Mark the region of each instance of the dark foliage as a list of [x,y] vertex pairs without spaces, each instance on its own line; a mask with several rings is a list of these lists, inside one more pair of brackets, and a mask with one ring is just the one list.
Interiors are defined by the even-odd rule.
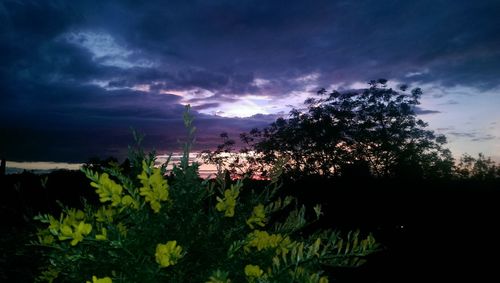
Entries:
[[249,146],[245,151],[253,150],[257,153],[255,159],[249,159],[253,166],[274,164],[278,157],[287,159],[285,166],[286,171],[293,178],[311,175],[333,176],[392,177],[410,179],[451,177],[453,162],[450,151],[442,147],[446,142],[446,138],[426,129],[427,123],[417,118],[415,110],[422,92],[418,87],[407,94],[407,86],[401,86],[399,92],[387,86],[387,81],[382,79],[377,81],[371,81],[367,89],[343,92],[333,91],[329,93],[324,88],[317,92],[319,97],[306,99],[306,111],[292,110],[288,119],[280,118],[262,130],[256,129],[241,135],[241,140]]
[[461,157],[459,162],[456,166],[455,171],[456,176],[461,179],[484,180],[492,180],[500,178],[500,166],[498,165],[488,157],[487,159],[483,154],[479,153],[477,159],[467,154],[465,154]]
[[39,255],[35,248],[28,246],[30,235],[36,231],[33,217],[40,212],[59,214],[61,209],[57,202],[69,203],[75,207],[82,207],[82,198],[86,199],[90,202],[96,202],[97,200],[84,174],[79,171],[58,170],[48,174],[38,175],[28,172],[4,176],[0,176],[0,255],[0,282],[33,282],[37,273]]
[[[324,211],[323,219],[310,229],[335,227],[343,230],[360,229],[364,231],[371,231],[384,247],[383,251],[370,257],[367,264],[356,270],[342,268],[329,271],[337,278],[336,282],[424,282],[430,278],[443,280],[464,279],[468,276],[476,281],[491,275],[496,268],[493,261],[489,261],[487,255],[495,254],[498,250],[495,244],[497,236],[497,212],[500,184],[498,179],[482,180],[478,179],[434,180],[425,180],[409,183],[403,180],[371,179],[333,179],[320,176],[311,176],[298,181],[286,181],[283,186],[283,193],[294,195],[308,205],[321,203]],[[0,244],[0,280],[7,282],[31,282],[38,271],[38,255],[33,247],[27,246],[29,234],[35,231],[31,215],[34,211],[44,211],[58,214],[60,209],[55,200],[79,206],[81,197],[90,198],[95,194],[81,172],[69,171],[57,171],[48,175],[22,174],[10,175],[0,178],[2,217]],[[249,188],[260,188],[268,181],[246,180],[244,185]],[[46,188],[41,185],[46,179]]]

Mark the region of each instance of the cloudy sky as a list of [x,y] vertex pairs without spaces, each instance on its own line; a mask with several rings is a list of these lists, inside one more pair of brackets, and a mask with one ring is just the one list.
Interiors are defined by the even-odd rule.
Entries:
[[238,133],[267,124],[294,107],[301,107],[302,101],[322,87],[329,89],[363,88],[370,79],[387,78],[395,84],[404,83],[424,89],[419,117],[430,123],[430,128],[447,136],[454,154],[482,152],[500,161],[500,1],[439,0],[403,1],[247,1],[243,0],[211,1],[156,1],[24,0],[3,0],[0,4],[0,153],[11,161],[36,161],[81,162],[94,155],[122,155],[131,141],[130,126],[146,133],[146,145],[162,152],[178,150],[183,131],[181,118],[184,104],[193,105],[198,130],[197,149],[209,148],[218,143],[218,133],[225,131],[236,138]]

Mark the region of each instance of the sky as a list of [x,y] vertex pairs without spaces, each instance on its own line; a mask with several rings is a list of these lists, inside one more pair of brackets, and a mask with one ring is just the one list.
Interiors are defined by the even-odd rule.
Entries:
[[240,133],[256,127],[262,128],[295,107],[300,108],[303,101],[321,88],[342,90],[363,88],[370,79],[387,78],[394,86],[403,83],[423,89],[422,103],[417,110],[419,117],[429,123],[429,128],[448,137],[448,146],[457,157],[466,152],[474,155],[481,152],[500,162],[500,1],[439,0],[403,1],[269,1],[218,1],[146,1],[36,0],[30,1],[2,0],[0,6],[0,154],[11,161],[86,162],[90,156],[124,156],[128,145],[133,143],[130,127],[146,134],[144,145],[161,153],[180,150],[183,135],[182,112],[186,104],[191,104],[197,130],[196,150],[209,149],[220,143],[219,133],[226,132],[236,140]]

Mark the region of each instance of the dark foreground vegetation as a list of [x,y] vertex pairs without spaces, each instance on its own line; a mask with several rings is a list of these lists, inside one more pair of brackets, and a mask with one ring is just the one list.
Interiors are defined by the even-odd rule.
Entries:
[[[310,100],[307,111],[292,111],[290,119],[280,119],[266,129],[256,129],[241,136],[246,146],[240,151],[253,154],[244,160],[229,158],[234,144],[226,135],[222,135],[224,142],[216,151],[207,153],[206,160],[226,169],[225,177],[208,183],[186,178],[189,166],[185,164],[174,174],[168,177],[172,199],[180,200],[178,193],[188,187],[205,188],[235,184],[234,178],[252,176],[257,178],[243,178],[240,200],[248,198],[243,192],[259,191],[276,181],[272,168],[279,168],[281,187],[275,198],[295,197],[299,204],[309,208],[321,206],[321,217],[289,235],[307,241],[307,237],[318,230],[359,231],[364,235],[371,233],[377,242],[377,250],[360,256],[365,264],[338,262],[325,266],[322,275],[328,276],[331,282],[497,282],[498,258],[500,179],[500,169],[495,163],[481,155],[476,158],[467,155],[455,162],[445,147],[446,139],[425,129],[426,124],[416,118],[414,107],[418,104],[419,90],[413,90],[409,95],[402,94],[386,87],[385,80],[370,83],[370,88],[359,93],[320,92],[321,99]],[[35,240],[40,223],[32,219],[39,214],[59,215],[62,211],[58,201],[69,207],[80,208],[103,205],[84,172],[58,171],[40,175],[25,173],[0,177],[1,198],[0,203],[1,226],[0,237],[0,282],[33,282],[47,264],[47,251],[29,243]],[[87,168],[100,174],[108,168],[120,168],[114,177],[118,181],[123,176],[137,176],[137,160],[147,160],[146,156],[133,156],[121,165],[88,164]],[[216,207],[215,203],[224,202],[215,193],[200,200],[205,214],[224,224],[230,213],[228,207]],[[183,200],[184,205],[178,207],[184,214],[191,213],[187,204],[197,203],[192,197]],[[273,222],[279,223],[280,217],[267,217],[266,229]],[[242,205],[241,210],[237,206],[236,215],[247,208],[247,215],[252,207]],[[168,204],[160,212],[173,215]],[[307,210],[307,219],[315,219],[311,210]],[[247,275],[247,280],[255,283],[258,278]],[[234,263],[225,263],[222,267],[232,268]],[[206,274],[192,274],[191,278],[202,277]],[[244,224],[241,231],[252,231]],[[206,272],[203,266],[196,270],[200,273]],[[318,279],[297,282],[322,282]],[[191,250],[197,250],[197,245],[192,243]],[[184,152],[189,152],[189,139]],[[156,215],[150,211],[140,215]],[[131,207],[122,207],[126,214]],[[63,240],[62,245],[69,248],[69,244]],[[200,243],[210,247],[214,243]],[[212,238],[215,244],[221,239]]]
[[[460,279],[469,278],[472,282],[491,277],[498,266],[494,256],[498,250],[498,208],[500,180],[461,180],[425,181],[340,179],[336,180],[310,177],[299,181],[284,184],[284,191],[309,204],[323,203],[324,217],[314,228],[335,228],[346,231],[356,229],[371,231],[384,248],[379,252],[369,257],[366,264],[357,268],[337,268],[332,273],[337,282],[404,282]],[[36,175],[29,173],[4,176],[1,180],[2,196],[1,201],[1,237],[0,280],[4,282],[32,282],[39,272],[40,256],[38,248],[26,245],[36,231],[36,224],[33,218],[38,212],[60,214],[60,208],[54,201],[58,200],[73,207],[81,207],[82,196],[94,203],[99,202],[82,172],[58,171],[45,175]],[[246,180],[246,186],[257,188],[267,181]],[[48,180],[43,187],[41,180]]]

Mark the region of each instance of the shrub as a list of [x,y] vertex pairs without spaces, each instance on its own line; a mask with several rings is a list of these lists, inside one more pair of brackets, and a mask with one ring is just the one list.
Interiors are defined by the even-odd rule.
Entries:
[[35,217],[44,224],[33,243],[42,249],[44,268],[37,281],[80,282],[308,282],[329,282],[323,271],[324,265],[337,266],[357,266],[363,263],[365,256],[375,251],[378,245],[370,234],[363,236],[358,232],[349,232],[345,237],[337,231],[320,231],[305,233],[304,228],[321,216],[321,209],[318,205],[309,211],[304,206],[300,207],[292,197],[278,197],[280,168],[272,169],[270,184],[260,190],[245,189],[244,180],[228,181],[219,176],[215,181],[201,180],[198,175],[198,165],[188,163],[190,145],[193,139],[194,129],[188,107],[184,118],[188,131],[188,139],[180,165],[174,165],[169,182],[164,177],[166,166],[154,167],[154,154],[145,155],[139,150],[131,150],[131,170],[125,171],[116,166],[109,166],[97,172],[89,168],[82,169],[99,195],[100,205],[96,206],[85,204],[83,210],[64,208],[61,216],[41,215]]

